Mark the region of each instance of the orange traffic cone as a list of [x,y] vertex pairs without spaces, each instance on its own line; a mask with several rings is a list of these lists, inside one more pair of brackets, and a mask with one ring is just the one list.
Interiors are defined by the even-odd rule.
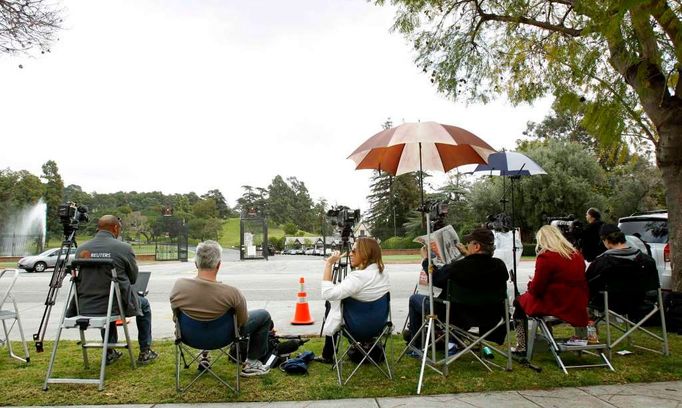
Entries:
[[296,325],[309,325],[314,324],[314,320],[312,319],[307,301],[307,295],[305,291],[304,284],[304,277],[301,277],[299,281],[300,285],[300,291],[297,295],[298,299],[296,306],[294,317],[291,322],[291,324]]

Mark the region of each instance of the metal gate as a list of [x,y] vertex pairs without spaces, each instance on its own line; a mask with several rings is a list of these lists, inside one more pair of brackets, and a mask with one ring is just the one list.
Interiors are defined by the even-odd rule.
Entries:
[[268,259],[269,252],[268,247],[268,229],[266,220],[260,211],[254,208],[249,208],[242,211],[240,219],[240,260],[255,259]]
[[163,226],[165,238],[157,241],[155,248],[155,259],[159,261],[178,260],[184,262],[188,262],[188,229],[186,224],[181,220],[174,216],[164,215],[164,221]]

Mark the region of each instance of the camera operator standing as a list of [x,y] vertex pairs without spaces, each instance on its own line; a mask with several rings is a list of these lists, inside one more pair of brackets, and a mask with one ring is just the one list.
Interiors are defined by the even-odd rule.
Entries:
[[595,208],[589,208],[586,213],[586,218],[587,224],[583,231],[579,248],[583,256],[587,262],[592,262],[595,258],[606,250],[606,249],[600,237],[600,229],[604,223],[601,219],[601,214],[599,210]]
[[[117,239],[121,235],[122,226],[119,218],[112,215],[104,215],[98,220],[97,231],[94,238],[80,246],[76,253],[76,259],[91,259],[102,258],[111,259],[115,265],[120,287],[125,316],[135,316],[138,332],[138,339],[140,350],[138,364],[146,364],[156,359],[158,354],[150,349],[152,339],[151,328],[152,319],[149,301],[135,292],[131,285],[136,282],[138,274],[138,268],[133,250],[129,244],[122,242]],[[98,288],[81,287],[79,295],[84,295],[82,299],[94,299],[84,306],[87,310],[107,310],[108,289],[107,285],[107,293],[98,293]],[[122,356],[121,352],[112,348],[107,350],[106,365],[111,364]],[[115,325],[112,321],[109,334],[109,343],[117,343],[117,331]],[[101,334],[104,336],[104,329]]]

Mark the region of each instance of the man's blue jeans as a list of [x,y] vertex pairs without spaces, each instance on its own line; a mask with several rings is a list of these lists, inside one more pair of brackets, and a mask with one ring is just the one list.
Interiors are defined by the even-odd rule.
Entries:
[[263,309],[262,309],[248,311],[248,320],[240,329],[240,334],[250,336],[248,352],[248,359],[258,360],[262,359],[268,354],[268,343],[269,333],[273,326],[270,313]]
[[[418,333],[423,322],[422,315],[422,305],[424,315],[429,314],[430,310],[430,304],[429,306],[428,296],[420,294],[413,294],[409,299],[409,305],[408,309],[409,317],[409,322],[410,340]],[[418,337],[412,344],[416,347],[421,347],[421,337]]]
[[[151,311],[149,301],[144,297],[139,297],[140,308],[143,314],[142,316],[136,316],[135,318],[138,331],[138,339],[140,351],[144,351],[149,349],[151,345],[152,339],[151,325],[152,321]],[[109,343],[114,343],[118,342],[117,327],[113,321],[110,326]],[[101,332],[103,339],[104,335],[104,329]]]

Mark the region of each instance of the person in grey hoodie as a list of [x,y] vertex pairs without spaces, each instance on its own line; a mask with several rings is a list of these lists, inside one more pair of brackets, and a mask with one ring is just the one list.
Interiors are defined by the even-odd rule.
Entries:
[[586,276],[590,293],[590,306],[599,310],[603,311],[603,291],[609,291],[609,308],[620,313],[629,314],[641,307],[646,295],[646,291],[659,285],[659,278],[655,260],[645,253],[628,243],[623,232],[615,224],[603,224],[600,230],[600,237],[607,250],[595,258],[586,271]]

